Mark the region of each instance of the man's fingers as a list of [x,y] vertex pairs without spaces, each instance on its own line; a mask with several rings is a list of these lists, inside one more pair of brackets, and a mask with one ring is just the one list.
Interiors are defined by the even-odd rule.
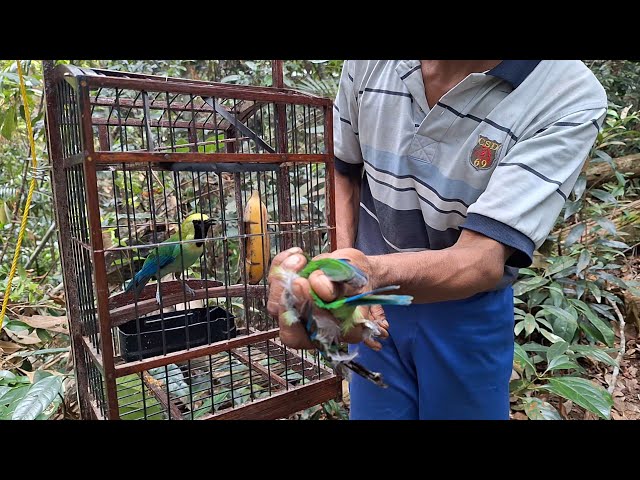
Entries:
[[349,343],[353,344],[358,343],[362,341],[363,333],[363,328],[361,325],[357,325],[352,328],[343,336],[343,340]]
[[279,319],[279,323],[280,329],[279,336],[282,342],[288,347],[296,349],[311,349],[315,348],[307,335],[303,325],[299,322],[289,325],[285,321],[280,314]]
[[320,269],[310,273],[309,280],[310,285],[313,290],[323,301],[328,302],[333,301],[340,296],[340,285],[331,281]]
[[370,309],[370,318],[375,322],[381,327],[388,330],[389,326],[387,319],[386,321],[386,316],[384,310],[381,305],[373,305]]
[[[290,256],[296,255],[300,257],[304,261],[302,265],[306,264],[306,258],[302,254],[303,252],[301,248],[297,247],[294,247],[287,250],[281,252],[274,257],[271,262],[270,268],[277,267],[284,263]],[[290,268],[284,265],[282,267]]]
[[292,283],[292,292],[295,297],[299,300],[307,301],[311,299],[309,291],[310,286],[309,285],[309,280],[305,278],[299,277],[294,279]]
[[361,293],[359,289],[351,287],[347,283],[339,282],[332,282],[321,270],[316,270],[309,275],[309,280],[311,287],[322,300],[326,302],[330,302],[335,300],[338,298],[346,297]]
[[382,344],[379,342],[375,340],[371,339],[365,339],[363,343],[375,351],[380,351],[382,348]]
[[389,334],[387,328],[381,327],[380,329],[379,327],[380,333],[380,334],[376,336],[379,338],[385,339],[389,337]]
[[271,264],[268,280],[269,288],[269,295],[267,305],[267,309],[270,315],[277,317],[281,311],[282,305],[282,297],[284,286],[278,274],[276,273],[278,268],[283,268],[294,271],[298,271],[303,268],[306,263],[306,258],[302,255],[302,251],[299,247],[295,247],[282,252],[275,256]]

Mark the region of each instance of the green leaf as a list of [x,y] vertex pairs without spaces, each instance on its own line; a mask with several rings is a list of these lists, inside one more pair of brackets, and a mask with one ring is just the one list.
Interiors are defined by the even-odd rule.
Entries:
[[536,321],[534,316],[530,314],[526,314],[524,318],[524,327],[526,335],[531,335],[535,329],[537,325]]
[[547,361],[550,362],[556,358],[564,354],[567,350],[569,346],[569,343],[564,341],[559,341],[550,346],[547,351]]
[[14,375],[11,371],[5,370],[0,370],[0,383],[5,384],[15,383],[17,378],[15,374]]
[[586,175],[582,174],[581,174],[576,181],[573,190],[576,199],[580,199],[584,193],[587,184]]
[[582,345],[576,344],[571,347],[578,357],[588,357],[593,360],[601,362],[606,364],[610,366],[617,366],[617,361],[613,358],[606,352],[602,349],[595,346],[589,345]]
[[553,281],[550,285],[548,285],[544,287],[550,291],[550,292],[554,292],[559,294],[564,295],[564,292],[561,285],[557,282]]
[[564,241],[565,246],[570,246],[577,242],[581,237],[585,231],[585,227],[584,223],[579,223],[572,228],[569,232],[567,236]]
[[550,347],[545,346],[534,342],[531,342],[521,345],[522,349],[527,352],[531,351],[532,352],[537,352],[542,353],[547,352]]
[[543,317],[542,316],[538,317],[536,314],[536,319],[537,323],[544,325],[546,327],[551,331],[553,330],[553,326]]
[[524,406],[524,410],[528,418],[532,420],[562,420],[562,418],[556,409],[549,403],[536,398],[526,397],[523,400]]
[[520,378],[522,379],[512,380],[509,384],[509,391],[513,396],[521,391],[526,390],[531,383],[529,379]]
[[552,343],[555,343],[563,340],[562,338],[556,335],[551,332],[544,329],[540,329],[540,333]]
[[570,360],[568,356],[564,355],[560,355],[549,362],[548,366],[546,371],[561,370],[565,370],[578,368],[578,365],[574,362]]
[[519,296],[525,293],[538,288],[549,283],[549,279],[542,277],[533,277],[526,280],[521,280],[514,284],[513,289],[515,296]]
[[[165,391],[168,390],[172,398],[180,398],[185,403],[189,403],[190,391],[189,386],[186,382],[182,370],[175,364],[169,364],[165,367],[159,367],[148,370],[151,376],[162,383]],[[166,385],[168,379],[168,389]]]
[[534,306],[541,305],[544,301],[549,295],[547,291],[539,289],[541,290],[534,290],[529,293],[528,303],[530,308]]
[[283,377],[289,382],[297,381],[302,379],[303,378],[301,374],[293,370],[289,369],[286,373],[281,375],[281,377]]
[[594,297],[598,303],[600,303],[602,298],[600,289],[599,288],[595,282],[587,281],[587,288],[591,293]]
[[575,258],[567,256],[560,257],[556,257],[553,262],[553,263],[547,270],[546,275],[550,276],[559,272],[576,264],[577,260]]
[[520,321],[515,324],[514,331],[515,336],[518,336],[523,331],[524,327],[524,321]]
[[623,289],[628,289],[628,287],[626,283],[617,277],[611,274],[603,272],[598,272],[598,275],[603,279]]
[[565,207],[563,219],[566,220],[572,216],[581,209],[583,203],[581,199],[576,201],[567,201]]
[[33,378],[33,384],[37,383],[44,378],[51,376],[52,376],[52,373],[48,371],[44,370],[37,370],[34,375]]
[[555,317],[555,319],[552,323],[554,328],[554,333],[562,338],[567,342],[571,341],[577,329],[577,318],[567,311],[555,306],[547,305],[543,305],[542,309]]
[[19,400],[24,397],[29,390],[31,386],[29,385],[24,385],[22,386],[14,387],[10,389],[10,390],[0,397],[0,405],[9,405]]
[[582,407],[604,419],[610,419],[610,411],[613,404],[612,396],[604,389],[583,378],[564,376],[562,377],[555,377],[547,379],[549,383],[541,387],[552,393],[572,401]]
[[532,375],[536,370],[534,365],[531,361],[527,354],[518,343],[514,343],[514,361],[518,366],[521,371],[524,370],[527,375]]
[[609,193],[603,190],[599,189],[594,189],[590,191],[591,195],[595,197],[603,202],[613,204],[617,204],[617,200]]
[[606,247],[614,248],[615,249],[630,249],[629,245],[623,242],[605,239],[599,239],[598,238],[597,243]]
[[578,324],[580,330],[584,332],[589,342],[594,342],[598,341],[604,344],[606,343],[602,335],[593,325],[586,321],[580,321]]
[[5,114],[4,119],[0,133],[8,140],[10,139],[16,127],[16,111],[14,106],[10,106],[7,110]]
[[579,274],[589,266],[591,259],[591,254],[587,249],[583,249],[581,253],[577,263],[576,272],[576,274]]
[[12,416],[12,420],[33,420],[45,411],[45,410],[54,400],[59,393],[62,393],[62,377],[58,376],[47,376],[38,382],[33,384],[27,393],[16,407]]
[[569,299],[570,302],[575,305],[577,309],[581,311],[593,326],[600,332],[602,339],[606,345],[610,347],[614,345],[615,335],[612,327],[596,315],[586,303],[576,299]]
[[[611,320],[616,321],[616,318],[611,314],[609,310],[612,308],[607,305],[590,303],[590,305],[592,309],[599,313],[601,315]],[[603,295],[607,293],[608,292],[603,292]]]
[[[602,296],[618,304],[622,305],[623,303],[621,299],[617,296],[609,291],[606,290],[602,292]],[[593,308],[595,308],[596,304],[593,304]],[[618,319],[612,318],[616,321]]]
[[605,217],[599,217],[594,220],[603,228],[613,235],[617,235],[617,230],[615,224],[609,219]]
[[565,296],[563,292],[560,289],[560,291],[553,289],[555,290],[550,290],[550,297],[554,306],[559,307],[564,303]]
[[534,270],[527,268],[522,268],[518,271],[520,275],[536,276],[538,275]]
[[35,356],[66,352],[70,350],[69,347],[61,347],[59,348],[53,348],[22,352],[16,352],[14,355],[17,357],[24,357]]

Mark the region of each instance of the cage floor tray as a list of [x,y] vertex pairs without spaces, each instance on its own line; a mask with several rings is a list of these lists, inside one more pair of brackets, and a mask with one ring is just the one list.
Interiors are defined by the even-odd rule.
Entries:
[[236,337],[235,318],[222,307],[214,307],[164,313],[142,318],[125,323],[117,327],[120,341],[120,350],[122,359],[126,362],[135,361],[154,356],[178,351]]

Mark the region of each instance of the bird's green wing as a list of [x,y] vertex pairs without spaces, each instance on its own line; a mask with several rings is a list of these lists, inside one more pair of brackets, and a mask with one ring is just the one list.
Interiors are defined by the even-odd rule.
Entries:
[[347,259],[324,258],[310,261],[302,270],[299,275],[306,279],[313,271],[320,270],[332,281],[337,282],[352,282],[364,286],[367,282],[367,276]]

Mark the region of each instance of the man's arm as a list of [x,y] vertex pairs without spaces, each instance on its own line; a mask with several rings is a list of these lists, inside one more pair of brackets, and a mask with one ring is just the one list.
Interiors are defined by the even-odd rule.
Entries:
[[336,240],[338,249],[353,247],[357,229],[360,198],[360,176],[345,173],[341,173],[336,167],[335,174],[335,193],[336,215]]
[[376,256],[366,256],[361,251],[351,248],[341,249],[318,257],[346,258],[363,270],[369,278],[369,284],[360,290],[356,291],[343,284],[335,284],[319,271],[309,278],[310,284],[316,293],[327,302],[342,296],[351,295],[389,285],[399,285],[400,289],[392,293],[410,295],[414,297],[414,303],[427,303],[467,298],[477,293],[490,290],[496,286],[503,276],[505,263],[512,253],[514,249],[474,231],[463,230],[456,244],[446,249],[399,253]]
[[389,285],[400,285],[400,289],[394,293],[412,295],[415,303],[426,303],[467,298],[477,293],[490,290],[496,286],[503,276],[505,263],[514,250],[481,234],[467,230],[463,230],[457,243],[452,247],[440,250],[401,253],[367,257],[374,288]]
[[[506,259],[511,255],[513,249],[473,231],[464,230],[455,246],[441,250],[393,254],[378,256],[365,256],[361,251],[351,248],[340,249],[320,257],[347,258],[367,273],[371,283],[361,290],[394,284],[400,285],[401,289],[393,293],[413,295],[415,304],[466,298],[476,293],[489,290],[501,279]],[[269,313],[280,319],[280,337],[285,344],[293,348],[313,348],[300,322],[290,325],[282,320],[283,306],[279,300],[282,294],[283,284],[270,274],[270,292],[268,306]],[[297,278],[293,284],[293,294],[302,303],[310,301],[309,287],[327,302],[344,295],[351,295],[359,292],[351,291],[343,284],[332,283],[320,270],[311,274],[309,279]],[[282,266],[295,272],[301,270],[307,262],[300,248],[295,248],[276,255],[271,266]],[[388,324],[381,309],[374,317],[382,328],[382,338],[387,337]],[[362,330],[357,327],[345,340],[355,344],[361,340]],[[367,339],[366,344],[378,351],[381,347],[380,342]]]

